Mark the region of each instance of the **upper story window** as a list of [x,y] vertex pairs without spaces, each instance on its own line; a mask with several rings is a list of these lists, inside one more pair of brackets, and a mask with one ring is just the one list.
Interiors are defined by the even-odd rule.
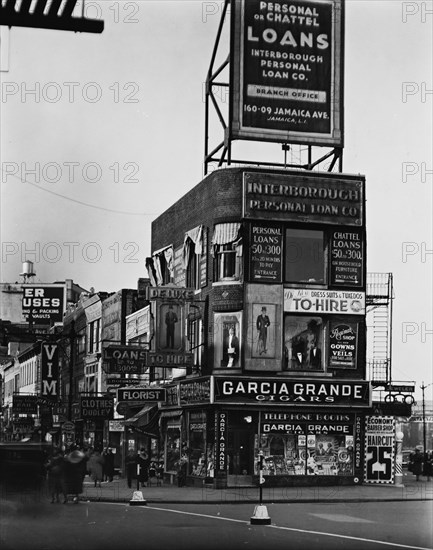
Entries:
[[88,328],[88,336],[87,340],[88,344],[88,353],[96,353],[100,351],[100,342],[101,322],[100,318],[95,320],[89,323]]
[[285,243],[284,264],[285,282],[323,284],[326,282],[325,271],[325,243],[324,232],[317,230],[295,229],[285,229]]
[[224,223],[215,225],[214,234],[212,240],[212,249],[214,257],[214,281],[222,281],[241,280],[242,256],[242,241],[239,234],[241,223]]
[[201,277],[201,260],[203,252],[204,232],[204,227],[200,225],[186,233],[184,238],[183,255],[183,262],[186,273],[186,286],[198,290],[200,289]]
[[158,286],[170,284],[172,282],[174,273],[174,261],[173,248],[171,245],[153,253],[151,258],[146,258],[146,266],[148,271],[152,286]]

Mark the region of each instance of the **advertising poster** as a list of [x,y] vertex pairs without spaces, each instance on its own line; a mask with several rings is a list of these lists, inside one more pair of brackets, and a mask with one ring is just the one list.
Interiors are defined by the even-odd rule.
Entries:
[[288,288],[284,290],[284,311],[295,313],[316,313],[325,314],[329,313],[340,314],[365,315],[365,292],[334,291],[326,290],[320,290]]
[[366,418],[365,441],[365,463],[364,480],[367,483],[382,484],[389,484],[394,482],[395,420],[392,416],[371,416]]
[[342,146],[342,79],[341,68],[343,63],[342,4],[340,0],[309,0],[273,3],[256,0],[239,0],[234,3],[235,17],[232,58],[234,90],[232,94],[233,112],[232,132],[235,138],[247,139],[254,136],[262,140],[304,142]]
[[356,230],[346,231],[332,231],[332,236],[330,242],[330,259],[331,285],[353,286],[358,287],[363,285],[364,257],[364,252],[363,237],[361,231]]
[[214,335],[215,357],[215,366],[225,368],[240,368],[240,362],[242,345],[241,338],[241,313],[238,312],[234,313],[226,313],[222,314],[216,313],[214,319]]
[[275,358],[275,336],[276,314],[276,304],[267,304],[255,303],[252,308],[252,314],[253,334],[255,332],[252,348],[252,358]]
[[183,351],[183,307],[177,302],[171,301],[158,303],[157,308],[158,313],[157,318],[158,329],[156,335],[156,351],[178,352]]
[[329,366],[335,368],[344,368],[355,369],[357,365],[356,359],[357,357],[358,335],[358,323],[348,323],[330,322],[329,343]]
[[63,318],[65,304],[64,296],[65,290],[63,285],[23,285],[22,312],[27,321],[36,324],[50,324],[64,321]]

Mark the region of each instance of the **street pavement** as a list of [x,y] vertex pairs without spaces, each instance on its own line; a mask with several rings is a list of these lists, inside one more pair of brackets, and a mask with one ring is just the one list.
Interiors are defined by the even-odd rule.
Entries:
[[[429,481],[423,476],[418,483],[412,474],[404,474],[401,484],[338,486],[288,487],[262,487],[262,503],[272,503],[339,502],[390,501],[433,500],[433,480]],[[183,503],[217,504],[240,503],[259,503],[260,492],[258,487],[236,487],[224,489],[216,489],[204,485],[200,487],[181,487],[166,483],[159,487],[154,482],[149,485],[138,489],[142,494],[144,504]],[[83,501],[118,502],[131,502],[137,489],[135,480],[129,489],[125,478],[116,478],[111,482],[104,482],[97,488],[87,475],[84,482],[84,490],[79,498]]]

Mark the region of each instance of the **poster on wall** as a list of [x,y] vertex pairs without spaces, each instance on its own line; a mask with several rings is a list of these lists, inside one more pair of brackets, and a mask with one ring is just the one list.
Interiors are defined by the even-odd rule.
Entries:
[[363,285],[364,255],[363,236],[360,230],[353,229],[349,231],[333,231],[330,241],[330,264],[331,284],[335,285],[361,287]]
[[330,322],[329,335],[329,366],[333,368],[337,368],[356,369],[357,365],[358,330],[358,323],[347,323],[334,322]]
[[215,364],[217,368],[240,368],[241,348],[242,348],[241,337],[241,312],[233,313],[216,313],[214,317],[214,335],[215,357]]
[[343,138],[342,100],[343,92],[343,4],[341,0],[301,0],[277,3],[254,0],[238,0],[233,2],[234,16],[232,43],[233,90],[231,96],[233,117],[232,124],[232,134],[235,139],[249,139],[342,146]]
[[277,321],[276,316],[276,305],[272,304],[254,303],[252,309],[252,316],[253,334],[255,332],[252,343],[251,356],[254,358],[275,358],[276,349],[275,342],[275,326]]
[[174,301],[158,303],[157,308],[158,313],[157,318],[158,329],[157,334],[156,351],[179,352],[183,350],[183,308],[180,303]]
[[395,438],[395,419],[390,416],[366,416],[365,439],[365,461],[364,480],[367,483],[380,484],[394,483],[394,460]]

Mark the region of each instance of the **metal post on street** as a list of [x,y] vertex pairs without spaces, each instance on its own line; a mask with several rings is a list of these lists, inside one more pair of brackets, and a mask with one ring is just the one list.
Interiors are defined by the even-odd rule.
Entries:
[[262,451],[259,451],[258,461],[259,477],[259,505],[255,507],[254,514],[250,519],[250,523],[253,524],[267,525],[271,524],[271,519],[268,514],[267,507],[263,505],[263,496],[262,487],[265,481],[263,474],[263,461],[264,457]]
[[141,464],[137,463],[136,473],[137,481],[137,489],[133,493],[132,499],[129,502],[130,505],[133,506],[147,505],[147,501],[143,498],[143,494],[140,490],[140,465]]
[[74,359],[74,351],[76,335],[75,328],[75,322],[76,321],[72,320],[69,332],[70,355],[69,362],[69,382],[68,405],[68,420],[72,422],[72,414],[73,392],[73,381]]

